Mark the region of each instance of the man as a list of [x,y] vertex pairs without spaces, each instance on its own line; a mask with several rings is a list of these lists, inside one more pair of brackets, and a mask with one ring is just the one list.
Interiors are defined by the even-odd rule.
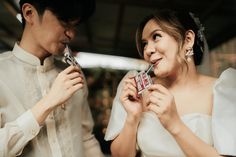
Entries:
[[21,41],[15,44],[13,50],[0,55],[0,157],[12,157],[16,156],[33,157],[103,157],[100,147],[92,132],[93,126],[93,122],[90,110],[87,101],[87,87],[83,78],[83,74],[78,67],[70,66],[62,71],[55,64],[53,56],[62,53],[69,42],[74,38],[77,25],[85,20],[93,13],[95,4],[94,0],[21,0],[20,3],[23,27],[24,28]]

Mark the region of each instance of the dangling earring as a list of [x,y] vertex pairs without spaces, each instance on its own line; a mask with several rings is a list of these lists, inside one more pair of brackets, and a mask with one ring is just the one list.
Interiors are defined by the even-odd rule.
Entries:
[[188,62],[192,61],[191,60],[191,56],[193,56],[194,55],[193,50],[193,48],[190,48],[186,50],[186,54],[185,55]]

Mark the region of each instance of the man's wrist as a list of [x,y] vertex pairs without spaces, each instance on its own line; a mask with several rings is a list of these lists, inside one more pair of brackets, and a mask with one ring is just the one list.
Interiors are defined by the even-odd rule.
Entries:
[[41,99],[31,110],[36,119],[40,126],[41,125],[42,125],[47,117],[50,113],[50,112],[54,110],[55,107],[49,104],[48,105],[48,101],[46,101],[45,97]]

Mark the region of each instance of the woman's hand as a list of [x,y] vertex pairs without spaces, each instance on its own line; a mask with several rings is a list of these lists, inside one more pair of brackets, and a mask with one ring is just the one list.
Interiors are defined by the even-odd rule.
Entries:
[[131,121],[132,122],[139,122],[141,116],[142,110],[142,106],[141,101],[137,93],[136,82],[135,84],[134,76],[129,76],[123,80],[123,87],[121,93],[120,100],[124,107],[127,113],[127,120]]
[[159,119],[161,123],[168,131],[173,132],[177,128],[180,121],[181,121],[179,115],[178,115],[175,102],[174,97],[165,87],[159,84],[153,84],[155,85],[151,85],[148,90],[150,91],[147,102],[148,106],[147,108],[155,113]]
[[83,87],[84,80],[83,79],[83,74],[82,76],[81,71],[78,67],[72,66],[70,66],[63,71],[59,73],[57,77],[53,83],[51,88],[47,96],[46,97],[47,101],[51,103],[49,104],[53,106],[51,107],[54,107],[65,103],[75,92]]

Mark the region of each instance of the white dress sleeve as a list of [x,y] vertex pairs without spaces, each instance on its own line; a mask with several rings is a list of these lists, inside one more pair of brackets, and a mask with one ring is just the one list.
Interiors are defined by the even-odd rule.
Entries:
[[236,156],[236,70],[231,68],[229,68],[223,72],[219,78],[216,82],[213,92],[214,96],[214,103],[212,115],[212,126],[213,140],[214,146],[218,152],[222,155],[227,155]]
[[135,71],[129,71],[121,81],[118,86],[116,95],[113,102],[111,114],[107,129],[106,131],[105,138],[106,141],[113,140],[121,131],[124,125],[127,114],[124,108],[119,99],[120,99],[121,89],[122,91],[123,85],[123,80],[128,76],[133,75],[138,72]]

